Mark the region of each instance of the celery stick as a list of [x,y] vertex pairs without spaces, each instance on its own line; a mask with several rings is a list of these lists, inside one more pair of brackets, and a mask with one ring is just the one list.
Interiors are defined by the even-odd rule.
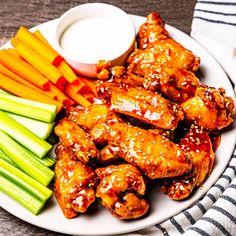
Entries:
[[[37,159],[37,160],[43,164],[48,167],[52,167],[55,164],[56,160],[54,157],[45,157],[41,159],[37,157],[34,155],[31,156]],[[19,167],[3,152],[0,148],[0,158],[4,160],[13,166],[15,166],[17,168]]]
[[52,146],[44,140],[40,138],[29,130],[10,117],[5,113],[1,111],[0,112],[0,129],[6,133],[14,139],[20,143],[32,152],[41,158],[50,150]]
[[14,182],[33,195],[39,199],[44,202],[48,200],[51,196],[52,195],[52,191],[43,185],[38,182],[34,179],[27,175],[25,173],[1,159],[0,160],[0,174],[6,177],[10,180]]
[[[49,123],[37,120],[23,116],[18,115],[13,113],[7,112],[6,112],[9,116],[24,126],[29,129],[38,136],[43,139],[46,139],[50,134],[54,126],[54,123]],[[10,95],[10,93],[3,91],[5,90],[0,89],[0,94]],[[16,95],[12,95],[13,96],[15,96]]]
[[24,116],[35,119],[47,122],[51,122],[54,121],[56,114],[57,110],[57,106],[55,105],[51,105],[34,101],[10,95],[2,94],[0,92],[0,110],[2,110],[10,112]]
[[41,159],[38,158],[38,161],[45,165],[45,166],[50,167],[51,167],[55,164],[56,160],[57,159],[49,157],[45,157]]
[[41,201],[13,182],[8,179],[4,176],[0,174],[0,191],[1,191],[5,193],[19,203],[30,211],[34,214],[37,215],[40,211],[44,205],[46,203]]
[[42,184],[46,186],[50,183],[54,176],[54,172],[50,169],[38,161],[34,154],[29,151],[16,142],[12,139],[6,134],[0,130],[0,148],[7,156],[11,158],[12,161],[15,162],[18,167],[27,174]]
[[[56,163],[56,159],[52,157],[45,157],[41,159],[37,157],[34,155],[31,156],[37,159],[37,160],[43,164],[48,167],[54,167],[52,166]],[[13,166],[15,166],[17,168],[19,167],[3,152],[0,148],[0,158],[4,160]]]
[[30,130],[39,137],[43,139],[45,139],[49,136],[53,129],[54,125],[54,123],[48,123],[33,119],[22,116],[7,112],[5,112],[6,114],[16,121]]
[[41,158],[45,156],[48,151],[52,148],[52,146],[44,140],[40,138],[25,127],[10,117],[2,111],[0,111],[0,129],[29,150],[39,157]]
[[17,165],[3,152],[0,148],[0,158],[4,160],[13,166],[17,167]]

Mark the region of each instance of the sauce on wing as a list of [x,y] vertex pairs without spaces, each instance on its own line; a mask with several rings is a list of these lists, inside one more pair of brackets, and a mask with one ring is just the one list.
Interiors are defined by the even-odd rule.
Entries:
[[188,137],[187,135],[183,140],[182,138],[180,145],[183,151],[188,152],[192,151],[197,153],[202,152],[206,152],[211,149],[211,142],[209,142],[209,139],[208,134],[200,129],[197,129],[192,132],[188,133]]

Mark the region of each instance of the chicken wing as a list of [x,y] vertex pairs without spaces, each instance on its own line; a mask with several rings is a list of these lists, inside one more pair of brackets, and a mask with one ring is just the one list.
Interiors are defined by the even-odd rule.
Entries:
[[[175,144],[167,138],[157,133],[136,127],[123,123],[117,123],[113,125],[100,124],[92,129],[91,134],[95,142],[104,142],[104,140],[108,141],[108,146],[111,154],[113,154],[112,150],[114,150],[115,155],[123,159],[129,163],[137,167],[145,173],[149,178],[153,179],[167,177],[172,177],[181,175],[187,172],[191,169],[191,163],[188,161],[180,147]],[[100,158],[103,158],[102,153]]]
[[201,186],[207,177],[211,172],[213,167],[214,161],[214,154],[210,138],[208,134],[204,131],[198,128],[192,128],[189,132],[181,141],[179,145],[185,153],[192,161],[193,165],[191,171],[187,174],[177,178],[167,179],[163,181],[161,190],[167,194],[171,198],[175,200],[180,200],[185,198],[189,196],[195,187]]
[[163,21],[158,13],[154,12],[148,15],[145,23],[141,26],[137,36],[138,49],[134,50],[128,59],[129,70],[135,72],[140,75],[144,75],[146,70],[152,65],[157,64],[167,67],[174,67],[180,69],[186,69],[191,71],[195,71],[198,69],[200,61],[199,57],[196,57],[192,52],[188,50],[171,38],[167,32]]
[[170,68],[183,69],[194,72],[198,69],[199,65],[198,59],[188,50],[183,47],[183,46],[172,39],[167,39],[158,41],[153,44],[149,45],[149,47],[143,50],[135,49],[130,55],[127,61],[128,65],[128,71],[132,72],[140,76],[144,76],[148,74],[150,70],[157,72],[158,68],[165,67]]
[[120,121],[121,121],[121,119],[118,114],[116,114],[112,111],[111,111],[109,106],[105,104],[92,104],[90,107],[86,108],[81,108],[71,107],[68,112],[69,116],[69,120],[70,119],[80,126],[87,130],[89,130],[93,128],[96,124],[101,123],[107,122],[110,123],[114,123]]
[[142,87],[148,90],[154,91],[158,91],[165,96],[171,100],[179,104],[194,96],[196,90],[200,84],[198,79],[193,72],[181,69],[162,67],[157,68],[157,70],[150,70],[148,74],[145,75],[145,78],[134,74],[130,72],[125,70],[120,66],[115,67],[111,68],[113,81],[118,84],[123,84],[134,87]]
[[146,22],[143,23],[139,29],[137,36],[137,45],[139,49],[144,49],[148,47],[149,45],[154,43],[159,40],[168,38],[170,37],[169,34],[165,28],[165,26],[164,22],[161,17],[157,12],[153,12],[153,13],[148,14]]
[[225,91],[221,88],[222,89],[217,89],[210,87],[204,86],[206,87],[199,87],[196,92],[194,97],[188,100],[181,104],[185,114],[185,118],[188,120],[193,121],[199,126],[207,130],[212,131],[216,131],[221,129],[227,126],[233,122],[233,117],[235,113],[235,109],[233,99],[225,95]]
[[[161,67],[157,66],[156,70],[151,70],[144,77],[136,75],[126,70],[126,68],[122,66],[116,66],[111,68],[106,68],[111,72],[107,73],[112,76],[110,77],[103,78],[104,80],[107,79],[107,80],[112,78],[112,81],[120,85],[126,85],[130,87],[142,87],[148,90],[155,91],[159,92],[171,100],[179,104],[194,96],[196,90],[200,85],[199,79],[195,75],[193,72],[182,69],[171,68],[165,67]],[[100,86],[98,83],[98,91],[100,95],[99,86]]]
[[191,72],[195,72],[198,68],[201,60],[191,52],[175,41],[169,36],[164,27],[164,24],[159,14],[154,12],[148,15],[147,20],[140,28],[137,38],[138,48],[132,52],[127,61],[128,65],[128,71],[144,78],[144,87],[148,89],[153,88],[162,93],[170,99],[178,103],[181,103],[194,95],[195,90],[199,86],[199,82],[196,76]]
[[78,213],[84,213],[87,209],[95,200],[95,191],[97,184],[97,178],[93,170],[87,165],[79,161],[73,160],[68,153],[66,148],[62,145],[59,145],[56,150],[57,157],[58,159],[55,166],[55,175],[54,192],[58,202],[66,218],[70,219],[78,215]]
[[104,206],[115,216],[117,216],[121,219],[132,219],[140,217],[146,214],[149,207],[149,205],[146,200],[141,197],[145,194],[146,187],[144,180],[140,171],[133,166],[128,164],[123,164],[116,166],[114,165],[103,168],[99,168],[95,171],[98,176],[100,180],[100,184],[97,188],[96,195],[97,197],[101,198],[103,206]]
[[96,147],[96,146],[92,140],[86,132],[72,121],[67,118],[63,118],[58,124],[55,128],[55,132],[58,137],[59,135],[59,138],[61,142],[64,146],[69,148],[70,154],[74,157],[72,158],[77,159],[85,163],[91,163],[91,164],[95,163],[98,157],[99,153],[99,152]]
[[[111,109],[119,113],[124,114],[142,121],[142,122],[150,124],[163,129],[175,129],[180,121],[184,119],[184,115],[182,111],[178,105],[164,98],[156,92],[148,91],[142,88],[138,87],[120,87],[114,83],[105,82],[99,87],[103,92],[104,96],[111,96],[110,102],[111,104]],[[99,94],[101,95],[101,91]]]

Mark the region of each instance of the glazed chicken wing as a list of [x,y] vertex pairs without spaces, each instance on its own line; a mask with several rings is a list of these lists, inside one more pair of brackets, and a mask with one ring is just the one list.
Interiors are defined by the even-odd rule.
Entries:
[[99,152],[96,147],[94,143],[87,133],[81,128],[72,121],[67,118],[63,118],[58,124],[55,128],[55,132],[58,137],[59,135],[59,138],[61,142],[64,146],[68,148],[68,150],[75,160],[76,159],[77,159],[85,163],[90,163],[92,164],[96,162]]
[[95,171],[98,176],[100,180],[100,184],[97,188],[96,195],[97,197],[101,198],[103,206],[104,206],[115,216],[117,216],[121,219],[132,219],[140,217],[146,214],[149,207],[149,205],[146,200],[141,197],[145,194],[146,187],[144,180],[140,171],[133,166],[128,164],[123,164],[115,166],[114,165],[103,168],[99,168]]
[[89,130],[93,128],[96,124],[101,123],[107,122],[108,123],[114,123],[122,120],[121,119],[117,114],[116,114],[112,111],[111,111],[109,106],[105,104],[92,104],[90,107],[86,108],[81,108],[71,107],[68,112],[69,114],[69,119],[70,119],[80,126],[87,130]]
[[138,48],[132,52],[127,61],[128,65],[128,71],[144,78],[144,87],[148,89],[153,87],[175,102],[180,103],[193,96],[196,89],[199,85],[199,81],[193,73],[198,69],[200,61],[193,53],[185,48],[170,37],[164,28],[164,24],[159,14],[154,12],[148,15],[146,22],[140,27],[137,38]]
[[148,90],[154,91],[158,91],[160,92],[171,100],[179,104],[194,96],[196,90],[199,85],[199,81],[193,72],[182,69],[171,68],[165,67],[158,67],[155,71],[151,70],[144,77],[138,76],[128,71],[124,67],[118,66],[111,68],[113,81],[118,84],[123,84],[134,87],[142,87]]
[[[119,113],[124,114],[142,121],[142,122],[150,124],[163,129],[175,129],[177,126],[179,121],[183,120],[184,116],[182,111],[178,105],[164,98],[156,92],[148,91],[142,88],[136,87],[122,87],[112,83],[105,82],[100,86],[100,90],[102,90],[103,94],[108,93],[110,97],[111,109]],[[104,92],[104,86],[107,89]],[[107,94],[103,96],[108,96]],[[99,93],[101,96],[101,92]]]
[[139,49],[144,49],[148,47],[151,44],[162,39],[165,39],[170,37],[169,34],[165,28],[165,26],[164,22],[161,17],[157,12],[152,12],[154,13],[150,13],[147,17],[147,20],[143,23],[139,29],[137,36],[137,45]]
[[140,75],[145,73],[145,69],[146,71],[149,64],[149,67],[154,64],[158,64],[161,66],[174,67],[180,69],[184,69],[192,71],[196,71],[198,69],[200,61],[199,57],[197,57],[190,51],[185,48],[170,37],[167,32],[163,21],[158,13],[155,12],[148,14],[146,22],[140,27],[137,37],[138,48],[132,53],[128,59],[130,70],[135,72]]
[[212,131],[216,131],[221,129],[227,126],[233,122],[233,117],[235,113],[234,103],[231,97],[225,96],[225,91],[222,89],[217,89],[210,87],[199,87],[196,92],[194,97],[188,100],[181,104],[181,106],[183,109],[187,120],[193,121],[199,126],[207,130]]
[[[105,140],[108,142],[108,146],[111,156],[114,151],[114,155],[115,155],[123,159],[129,163],[137,167],[145,173],[149,178],[154,179],[158,178],[179,176],[187,172],[191,169],[191,163],[189,163],[181,148],[165,137],[157,133],[136,127],[123,123],[117,123],[113,125],[100,124],[94,127],[90,134],[93,137],[94,141],[99,143]],[[100,158],[103,158],[102,153]]]
[[55,166],[55,175],[54,192],[58,202],[66,218],[70,219],[78,215],[78,213],[84,213],[87,209],[95,200],[95,191],[97,184],[97,179],[95,174],[91,168],[83,163],[72,159],[66,149],[63,145],[59,145],[56,150],[57,157],[58,159]]
[[[118,146],[108,145],[107,145],[100,150],[99,163],[103,164],[107,164],[120,158],[119,153],[120,150]],[[170,130],[154,129],[149,129],[148,131],[155,134],[156,135],[161,135],[171,140],[172,139],[173,141],[174,137],[174,131]],[[100,125],[101,130],[100,128],[100,131],[104,129],[101,126],[105,126],[104,125]],[[94,129],[93,132],[96,130],[99,132],[99,127],[97,127],[97,129]],[[106,143],[103,138],[102,140],[102,144]],[[98,137],[95,132],[93,136]],[[101,139],[99,140],[101,143]],[[101,136],[99,137],[101,138]]]
[[163,39],[152,44],[147,48],[143,50],[139,49],[135,49],[131,54],[127,60],[128,64],[128,71],[132,72],[140,76],[144,76],[148,74],[150,70],[154,71],[162,67],[172,68],[183,69],[195,72],[199,68],[199,63],[195,56],[188,50],[183,47],[183,46],[172,39]]
[[208,134],[204,131],[198,128],[193,128],[181,141],[179,145],[185,153],[192,161],[193,165],[191,171],[187,174],[177,178],[167,179],[163,181],[161,190],[166,193],[171,198],[175,200],[180,200],[188,197],[196,186],[201,186],[207,177],[211,172],[213,167],[214,161],[214,154],[210,138]]

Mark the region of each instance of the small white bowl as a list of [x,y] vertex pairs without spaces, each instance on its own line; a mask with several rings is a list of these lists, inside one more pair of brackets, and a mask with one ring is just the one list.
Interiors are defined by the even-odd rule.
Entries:
[[[134,47],[135,41],[135,29],[131,18],[122,10],[112,5],[101,3],[88,3],[73,8],[63,14],[60,18],[56,28],[56,43],[55,48],[65,59],[72,68],[79,74],[90,77],[96,77],[97,73],[97,64],[98,60],[102,60],[111,61],[112,66],[115,65],[123,65],[128,56]],[[81,24],[85,20],[96,23],[85,28],[85,34],[76,35],[75,32],[79,34],[78,27],[69,37],[68,35],[69,29],[71,32],[72,24],[75,30],[75,25]],[[78,37],[81,35],[83,36],[82,44]],[[71,38],[72,34],[76,37]],[[80,21],[80,23],[76,23]]]

